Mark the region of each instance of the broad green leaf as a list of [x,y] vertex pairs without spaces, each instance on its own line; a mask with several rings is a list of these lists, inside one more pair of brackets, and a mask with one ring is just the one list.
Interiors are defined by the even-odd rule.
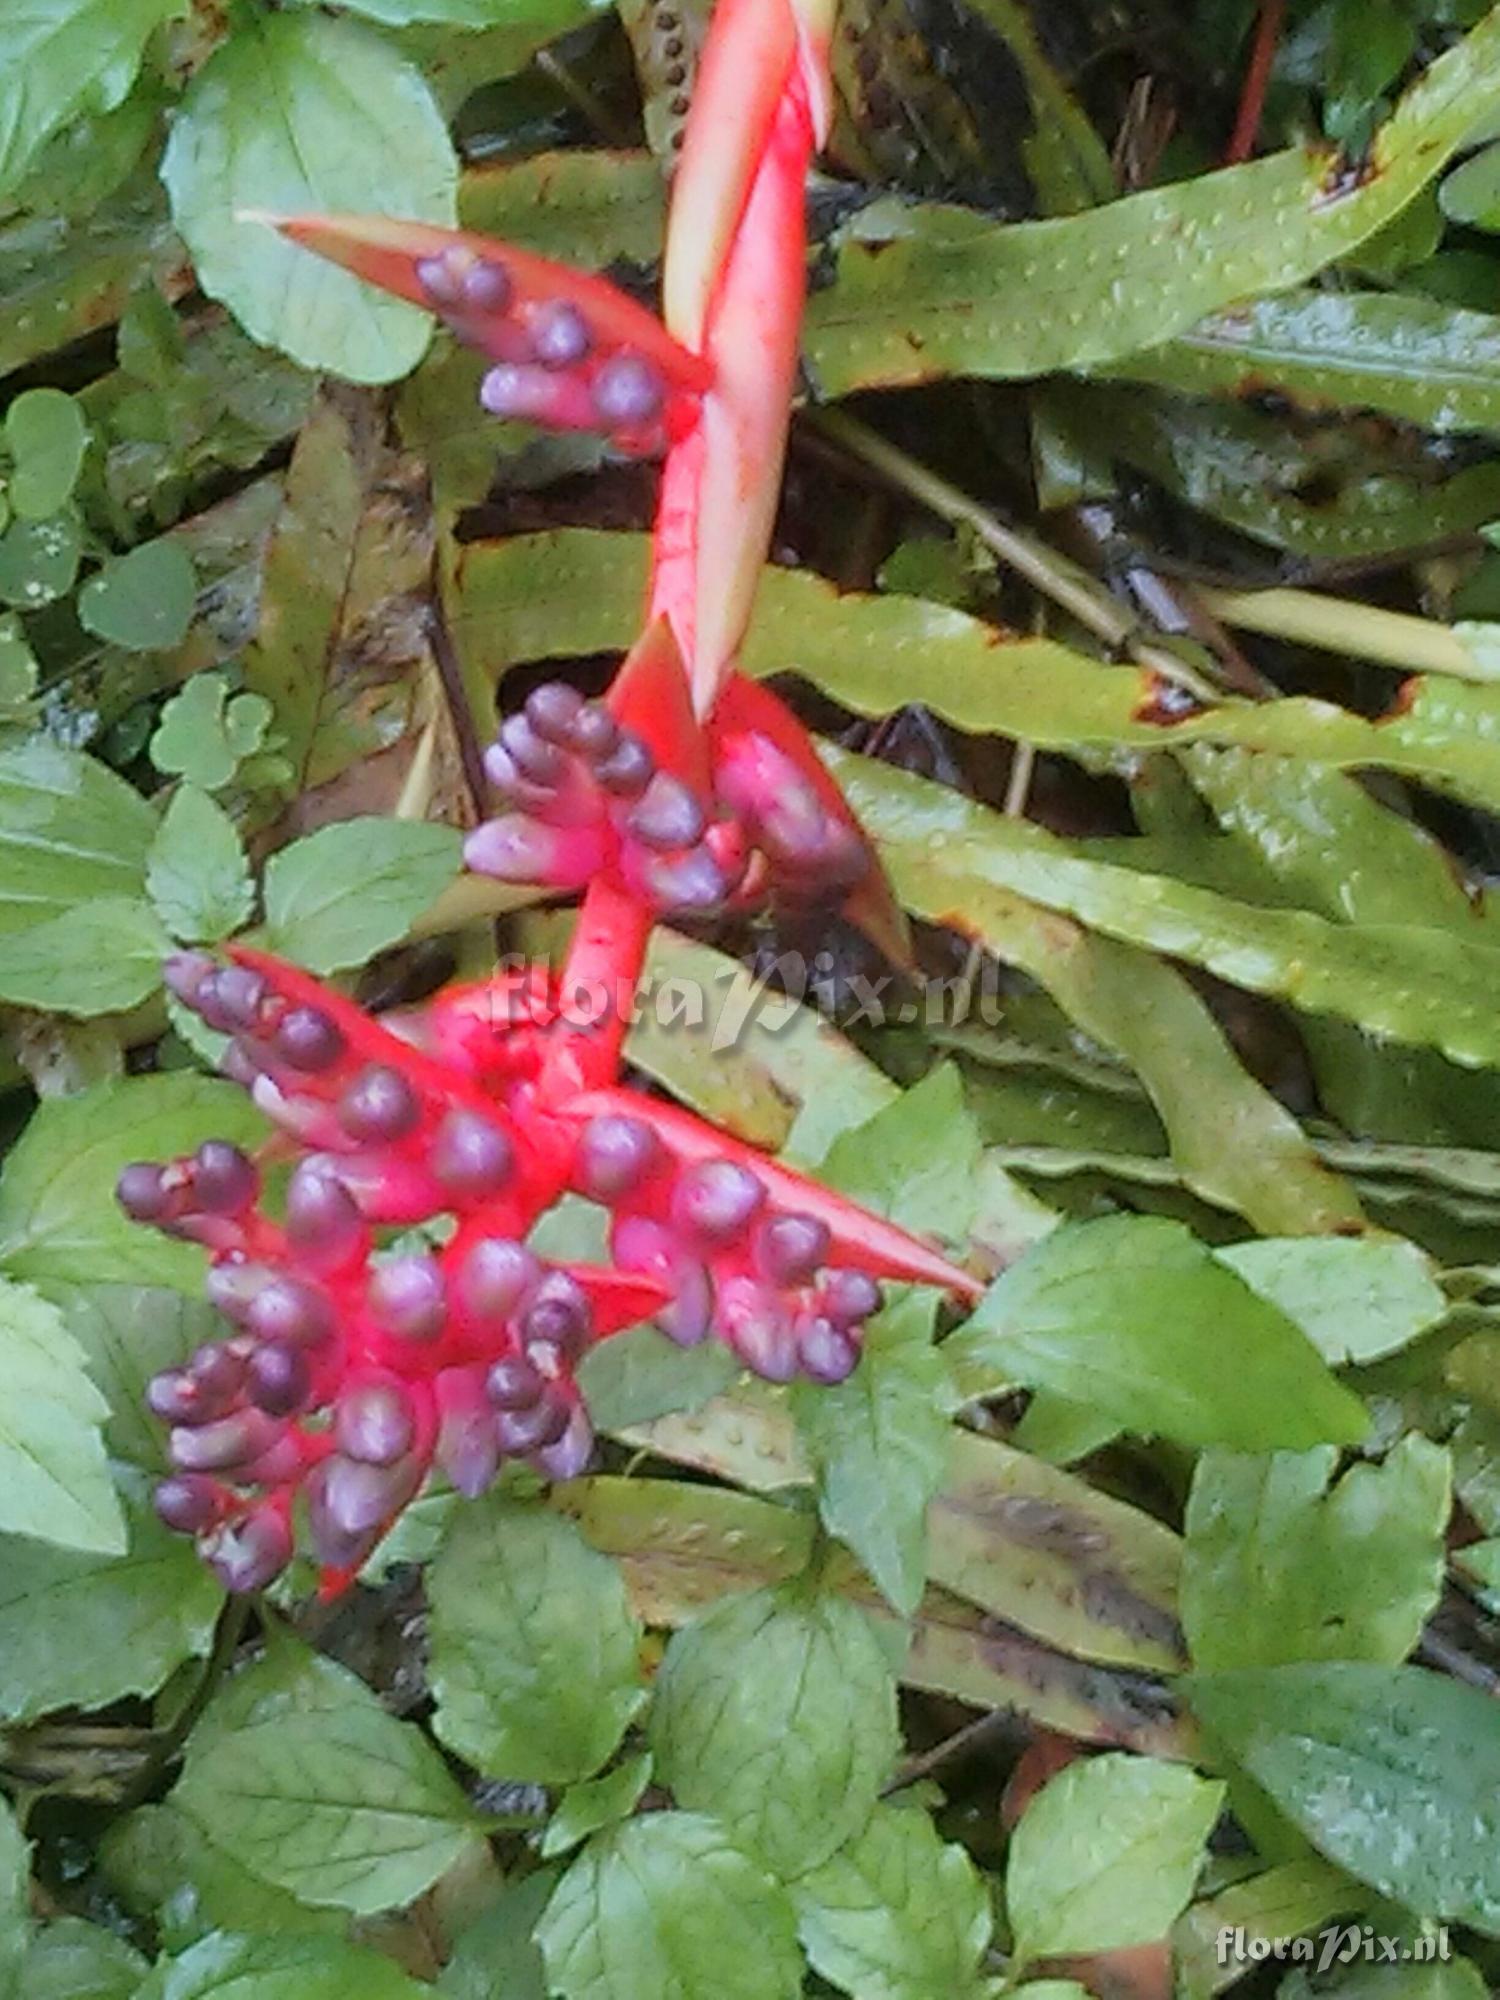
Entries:
[[102,1709],[125,1695],[153,1693],[184,1660],[207,1653],[223,1595],[188,1541],[161,1528],[143,1494],[136,1492],[125,1509],[130,1543],[125,1554],[100,1556],[16,1539],[0,1539],[0,1723],[24,1722],[58,1708]]
[[113,1823],[103,1837],[100,1852],[105,1877],[128,1908],[153,1921],[164,1949],[179,1952],[215,1930],[262,1936],[343,1935],[349,1926],[346,1912],[335,1908],[315,1909],[249,1871],[243,1860],[172,1803],[142,1806]]
[[616,1565],[590,1549],[572,1525],[546,1510],[495,1498],[458,1511],[429,1575],[430,1631],[429,1679],[436,1702],[434,1730],[444,1745],[487,1774],[511,1779],[562,1782],[590,1776],[609,1758],[644,1698],[638,1660],[639,1635]]
[[24,0],[0,18],[0,192],[15,187],[43,144],[65,124],[84,113],[108,111],[123,101],[135,79],[148,38],[159,24],[176,11],[176,0]]
[[795,2000],[802,1987],[801,1958],[795,1943],[793,1913],[785,1892],[731,1843],[716,1821],[698,1814],[668,1811],[636,1818],[592,1840],[561,1878],[537,1931],[552,1991],[569,2000],[783,2000]]
[[192,676],[181,690],[166,703],[149,747],[153,763],[165,775],[179,775],[208,792],[227,784],[241,762],[261,747],[272,715],[271,704],[258,694],[246,693],[230,697],[225,675],[209,670]]
[[0,1798],[0,1991],[10,2000],[21,1960],[26,1950],[31,1927],[29,1895],[30,1861],[29,1847],[7,1803]]
[[1339,178],[1338,161],[1325,147],[1300,148],[1148,191],[1063,219],[1003,224],[961,208],[880,203],[859,213],[842,231],[834,284],[811,299],[806,336],[810,365],[823,394],[926,381],[950,373],[1012,378],[1093,366],[1182,334],[1204,316],[1243,298],[1285,290],[1357,247],[1404,207],[1443,166],[1500,98],[1500,20],[1491,12],[1461,44],[1429,66],[1379,133],[1377,174]]
[[0,729],[25,723],[33,719],[40,668],[19,620],[13,615],[0,616]]
[[[52,387],[26,390],[12,400],[6,411],[4,430],[12,461],[7,497],[15,514],[24,519],[43,520],[57,514],[72,495],[88,442],[88,426],[76,398]],[[5,32],[0,26],[0,46]]]
[[1438,192],[1442,211],[1450,220],[1490,231],[1500,229],[1500,150],[1492,145],[1474,154],[1443,180]]
[[1294,1321],[1330,1364],[1365,1363],[1398,1351],[1444,1315],[1448,1303],[1421,1252],[1410,1242],[1305,1237],[1285,1239],[1268,1238],[1227,1247],[1217,1254],[1257,1293]]
[[170,1801],[256,1875],[307,1902],[369,1914],[411,1902],[472,1848],[479,1835],[477,1818],[437,1752],[420,1730],[389,1715],[365,1685],[345,1669],[282,1637],[271,1654],[222,1688],[190,1743],[183,1776]]
[[552,1869],[540,1869],[507,1884],[496,1901],[473,1926],[461,1933],[437,1982],[437,1990],[451,2000],[547,2000],[548,1989],[542,1957],[532,1935],[555,1886],[556,1876]]
[[253,1144],[264,1135],[265,1124],[241,1090],[219,1081],[181,1072],[112,1082],[69,1098],[44,1101],[9,1154],[0,1181],[0,1264],[14,1276],[48,1289],[94,1283],[160,1283],[198,1294],[205,1269],[202,1252],[127,1221],[114,1204],[113,1189],[120,1170],[134,1160],[162,1160],[192,1151],[208,1136]]
[[0,970],[0,1000],[41,1010],[86,1018],[131,1008],[150,996],[161,984],[161,964],[170,941],[150,904],[141,898],[109,898],[89,900],[8,940]]
[[74,515],[61,512],[44,520],[15,520],[0,538],[0,600],[21,611],[35,611],[67,594],[74,586],[82,551],[81,531]]
[[1212,1994],[1239,1976],[1239,1967],[1222,1959],[1220,1940],[1224,1932],[1245,1931],[1247,1940],[1285,1941],[1315,1931],[1358,1907],[1365,1897],[1361,1887],[1340,1870],[1314,1857],[1291,1861],[1236,1882],[1213,1897],[1191,1905],[1174,1931],[1173,1944],[1186,1992]]
[[846,1381],[832,1388],[798,1387],[792,1392],[798,1427],[818,1472],[821,1516],[827,1529],[854,1552],[896,1610],[910,1613],[920,1600],[926,1575],[926,1510],[946,1471],[954,1396],[944,1356],[932,1343],[935,1307],[930,1294],[912,1289],[899,1296],[869,1323],[859,1366]]
[[693,1410],[728,1387],[742,1371],[735,1356],[715,1340],[686,1351],[646,1322],[591,1348],[579,1366],[579,1384],[597,1429],[613,1432],[644,1424],[670,1413]]
[[981,1148],[979,1129],[964,1102],[962,1080],[955,1064],[940,1064],[896,1101],[838,1139],[822,1163],[818,1174],[839,1190],[913,1231],[937,1234],[953,1243],[963,1245],[974,1210]]
[[834,1596],[796,1584],[729,1599],[672,1638],[656,1684],[650,1731],[659,1773],[681,1806],[716,1814],[736,1841],[781,1879],[791,1879],[823,1862],[867,1822],[899,1749],[894,1679],[884,1650],[864,1612]]
[[270,949],[320,974],[359,964],[398,940],[458,874],[461,858],[461,838],[452,828],[422,821],[360,818],[335,823],[278,851],[265,871],[264,897]]
[[1500,1934],[1500,1715],[1487,1694],[1419,1668],[1340,1663],[1284,1666],[1190,1677],[1185,1685],[1193,1708],[1214,1737],[1325,1856],[1420,1916],[1461,1921],[1490,1936]]
[[46,1925],[34,1938],[24,1962],[22,2000],[136,2000],[149,1967],[146,1960],[121,1938],[100,1925],[65,1916]]
[[1438,432],[1500,429],[1500,317],[1461,310],[1428,298],[1393,293],[1302,289],[1238,303],[1197,323],[1175,339],[1118,360],[1099,371],[1117,379],[1150,383],[1179,392],[1231,395],[1277,390],[1310,408],[1367,407]]
[[141,1987],[134,2000],[352,2000],[419,2000],[432,1989],[415,1981],[388,1958],[362,1947],[330,1938],[265,1938],[217,1932],[201,1940],[179,1957],[161,1962]]
[[247,922],[254,905],[254,889],[240,836],[228,814],[197,786],[185,783],[176,789],[151,848],[146,883],[157,914],[176,938],[189,942],[219,942]]
[[1175,1672],[1185,1657],[1175,1608],[1182,1551],[1178,1537],[1153,1517],[1010,1445],[958,1428],[951,1439],[947,1474],[927,1512],[930,1580],[1066,1653],[1150,1671]]
[[0,936],[46,921],[93,899],[139,895],[143,885],[147,853],[156,830],[156,818],[144,799],[100,762],[39,736],[16,746],[0,748]]
[[197,579],[191,558],[180,542],[164,538],[146,544],[108,563],[84,585],[78,595],[78,614],[83,626],[98,637],[131,651],[170,650],[180,645],[192,621],[197,595]]
[[[1363,1962],[1364,1926],[1358,1927],[1357,1945],[1348,1933],[1357,1927],[1347,1926],[1339,1941],[1339,1950],[1347,1954],[1346,1967],[1335,1990],[1337,2000],[1488,2000],[1493,1990],[1472,1959],[1455,1957],[1443,1962],[1395,1965]],[[1278,1989],[1278,2000],[1314,2000],[1314,1994],[1331,1990],[1311,1986],[1303,1969],[1298,1967]]]
[[1257,1456],[1208,1451],[1196,1467],[1187,1513],[1182,1615],[1194,1663],[1202,1672],[1323,1660],[1363,1660],[1394,1665],[1408,1655],[1443,1588],[1444,1536],[1450,1505],[1450,1470],[1447,1452],[1413,1432],[1399,1442],[1381,1465],[1356,1464],[1331,1486],[1338,1454],[1331,1448]]
[[0,1379],[6,1386],[0,1409],[0,1531],[78,1551],[120,1555],[127,1545],[124,1524],[108,1471],[99,1427],[108,1407],[85,1371],[82,1351],[68,1331],[58,1310],[28,1286],[0,1278]]
[[[1170,723],[1156,718],[1149,678],[1137,669],[1103,664],[1050,639],[1018,636],[949,607],[909,598],[850,594],[809,573],[772,567],[764,571],[743,665],[756,676],[795,670],[857,714],[884,715],[908,702],[914,673],[920,672],[925,707],[967,732],[1008,734],[1042,748],[1074,753],[1166,748],[1202,742],[1262,750],[1339,768],[1372,767],[1394,769],[1488,810],[1500,803],[1500,690],[1436,675],[1408,677],[1398,706],[1374,721],[1325,700],[1297,697],[1257,703],[1224,702]],[[473,670],[499,676],[518,662],[624,648],[634,636],[649,556],[645,536],[574,529],[467,545],[455,628]]]
[[1041,1242],[996,1282],[971,1322],[945,1346],[953,1367],[990,1366],[996,1381],[1048,1388],[1107,1411],[1125,1428],[1191,1445],[1221,1444],[1238,1449],[1303,1449],[1322,1442],[1358,1442],[1369,1427],[1360,1399],[1336,1382],[1312,1345],[1290,1320],[1239,1280],[1181,1225],[1157,1218],[1120,1216],[1065,1226]]
[[992,1918],[988,1893],[962,1846],[942,1843],[926,1811],[880,1806],[861,1833],[824,1864],[801,1878],[794,1887],[801,1937],[813,1967],[824,1978],[861,2000],[975,2000],[990,1989],[979,1977],[978,1963],[991,1938]]
[[1027,1963],[1043,1957],[1103,1952],[1163,1938],[1191,1896],[1209,1836],[1223,1803],[1224,1787],[1177,1765],[1117,1753],[1073,1762],[1045,1784],[1023,1814],[1011,1838],[1006,1877],[1007,1904],[1018,1960]]
[[247,17],[192,80],[175,121],[162,168],[177,225],[189,247],[204,291],[228,305],[256,340],[281,347],[304,365],[364,382],[390,381],[410,371],[427,345],[431,321],[415,308],[360,285],[358,280],[284,241],[241,211],[378,213],[451,226],[455,219],[456,163],[446,127],[425,82],[385,41],[357,24],[308,11]]
[[570,1785],[563,1794],[543,1836],[540,1852],[549,1859],[569,1852],[596,1831],[631,1816],[653,1774],[653,1759],[649,1752],[627,1758],[604,1776]]
[[110,1406],[103,1433],[109,1456],[150,1473],[166,1471],[166,1429],[146,1411],[145,1390],[150,1377],[164,1368],[180,1365],[202,1342],[222,1336],[223,1324],[203,1298],[146,1286],[101,1283],[75,1287],[53,1286],[53,1296],[62,1310],[69,1332],[83,1350],[89,1372]]

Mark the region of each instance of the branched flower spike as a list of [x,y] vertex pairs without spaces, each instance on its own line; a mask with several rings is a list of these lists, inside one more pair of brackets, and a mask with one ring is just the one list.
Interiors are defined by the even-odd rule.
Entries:
[[[666,327],[606,282],[472,235],[380,220],[301,216],[277,226],[385,288],[431,306],[494,360],[482,398],[495,413],[604,432],[622,451],[666,454],[648,626],[602,702],[552,683],[506,723],[485,764],[503,810],[468,839],[472,868],[567,890],[588,884],[560,987],[601,996],[591,1025],[564,1018],[557,987],[538,971],[453,991],[386,1025],[297,970],[249,950],[176,956],[167,977],[180,1002],[230,1039],[224,1065],[278,1130],[261,1161],[214,1140],[188,1159],[126,1168],[117,1195],[129,1216],[208,1249],[210,1295],[233,1330],[152,1382],[148,1401],[169,1429],[173,1472],[157,1489],[161,1519],[193,1537],[229,1589],[261,1589],[291,1560],[301,1513],[328,1592],[343,1587],[436,1465],[462,1494],[481,1493],[509,1458],[561,1480],[585,1468],[594,1439],[575,1373],[590,1345],[649,1316],[683,1346],[716,1336],[763,1378],[836,1383],[854,1369],[883,1276],[976,1296],[975,1281],[927,1245],[682,1111],[620,1083],[621,1041],[656,913],[833,897],[898,952],[905,935],[870,850],[797,720],[735,667],[777,500],[804,283],[803,177],[825,119],[828,17],[822,0],[719,0],[670,214]],[[528,1245],[535,1223],[569,1189],[610,1212],[610,1265],[547,1264]],[[291,1161],[284,1187],[263,1188],[264,1170]]]

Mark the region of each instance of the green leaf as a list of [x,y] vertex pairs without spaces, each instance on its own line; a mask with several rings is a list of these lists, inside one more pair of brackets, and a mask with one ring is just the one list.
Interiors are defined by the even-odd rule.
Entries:
[[148,863],[147,886],[158,915],[175,937],[186,942],[218,942],[247,922],[254,905],[254,888],[240,837],[231,818],[201,789],[186,782],[175,791],[152,847]]
[[1500,229],[1500,148],[1490,146],[1476,153],[1445,178],[1438,191],[1442,212],[1452,221],[1491,231]]
[[1447,1301],[1421,1252],[1410,1242],[1305,1237],[1288,1239],[1267,1239],[1226,1247],[1217,1255],[1257,1293],[1295,1322],[1330,1364],[1365,1363],[1398,1351],[1445,1314]]
[[547,2000],[548,1990],[542,1957],[532,1935],[555,1886],[556,1876],[552,1869],[541,1869],[507,1884],[496,1901],[471,1928],[462,1932],[437,1982],[437,1990],[451,2000]]
[[781,1879],[791,1879],[824,1861],[867,1822],[899,1749],[894,1680],[886,1654],[865,1612],[843,1599],[794,1584],[726,1600],[672,1638],[656,1683],[650,1730],[659,1773],[681,1806],[715,1814],[738,1843]]
[[412,369],[427,345],[431,321],[416,308],[362,286],[357,279],[296,248],[241,211],[359,212],[451,225],[456,219],[456,162],[444,121],[422,77],[386,41],[353,23],[306,11],[246,17],[191,82],[173,126],[162,168],[177,225],[189,247],[204,291],[228,305],[255,339],[281,347],[304,365],[369,383],[393,380]]
[[986,1890],[963,1847],[942,1842],[926,1812],[881,1805],[857,1838],[794,1885],[801,1938],[814,1968],[824,1978],[861,2000],[975,2000],[990,1988],[979,1979],[978,1963],[990,1940],[993,1919]]
[[263,887],[270,949],[321,974],[360,964],[403,937],[413,920],[428,908],[457,875],[461,864],[461,839],[454,829],[433,823],[368,817],[339,822],[281,849],[268,864]]
[[13,461],[7,497],[15,513],[25,520],[43,520],[59,513],[72,494],[88,443],[88,428],[81,407],[74,397],[51,387],[24,391],[10,403],[5,416],[5,439]]
[[1325,147],[1300,148],[1137,194],[1067,218],[1007,225],[958,207],[881,202],[860,212],[841,232],[835,283],[810,300],[807,327],[809,361],[821,393],[832,398],[859,388],[921,382],[950,373],[1015,378],[1093,366],[1182,334],[1205,315],[1245,298],[1287,289],[1357,247],[1404,207],[1444,165],[1500,97],[1500,21],[1492,13],[1461,44],[1428,67],[1378,135],[1380,173],[1336,184],[1337,164]]
[[164,538],[147,543],[106,564],[78,593],[78,614],[85,628],[99,638],[132,651],[171,650],[181,644],[193,619],[198,584],[191,557],[179,542]]
[[161,1283],[199,1294],[205,1266],[202,1252],[128,1222],[115,1206],[113,1189],[120,1170],[135,1159],[163,1159],[189,1152],[211,1135],[253,1145],[264,1136],[265,1123],[240,1089],[219,1081],[183,1072],[111,1082],[72,1097],[44,1101],[9,1154],[0,1181],[0,1262],[14,1276],[48,1289],[91,1283]]
[[1331,1448],[1258,1457],[1206,1452],[1196,1468],[1187,1513],[1182,1615],[1195,1665],[1205,1671],[1321,1660],[1363,1660],[1394,1664],[1407,1657],[1441,1591],[1444,1563],[1443,1535],[1451,1503],[1448,1453],[1414,1432],[1401,1440],[1381,1465],[1355,1464],[1329,1489],[1338,1454]]
[[1351,1878],[1316,1857],[1299,1858],[1234,1882],[1214,1896],[1192,1904],[1174,1931],[1173,1944],[1183,1991],[1211,1993],[1220,1989],[1230,1968],[1224,1965],[1220,1940],[1225,1931],[1243,1930],[1250,1939],[1285,1940],[1312,1933],[1361,1905],[1365,1894]]
[[792,1392],[798,1427],[819,1474],[820,1511],[827,1529],[853,1551],[896,1610],[910,1613],[920,1600],[926,1577],[926,1509],[946,1470],[951,1430],[952,1384],[944,1358],[932,1341],[935,1307],[930,1295],[913,1289],[899,1296],[869,1323],[860,1363],[848,1380],[832,1388],[797,1387]]
[[39,667],[19,620],[12,615],[0,616],[0,729],[32,720],[39,673]]
[[[528,9],[516,0],[348,0],[349,11],[388,25],[401,26],[418,22],[438,23],[475,31],[497,26],[515,27]],[[557,0],[543,0],[537,11],[540,20],[545,21],[550,13],[555,14],[558,34],[576,25],[572,8],[565,9]]]
[[1190,1898],[1226,1789],[1182,1767],[1152,1759],[1112,1753],[1071,1763],[1044,1786],[1025,1811],[1012,1836],[1006,1874],[1007,1902],[1018,1960],[1107,1951],[1162,1939]]
[[367,1914],[408,1904],[472,1849],[479,1837],[476,1815],[423,1732],[390,1716],[366,1686],[347,1670],[282,1637],[271,1654],[222,1688],[194,1736],[172,1803],[256,1875],[307,1902]]
[[331,1938],[264,1938],[217,1932],[205,1938],[177,1958],[161,1962],[137,1993],[134,2000],[352,2000],[419,2000],[432,1989],[413,1980],[388,1958],[374,1951]]
[[170,941],[150,905],[138,898],[100,898],[83,903],[8,940],[0,975],[0,1001],[84,1018],[131,1008],[150,996],[161,984],[161,964]]
[[1488,1695],[1420,1668],[1343,1663],[1287,1666],[1190,1677],[1184,1682],[1192,1707],[1212,1734],[1319,1850],[1338,1865],[1421,1916],[1461,1921],[1490,1936],[1500,1934],[1500,1716]]
[[272,705],[260,695],[244,693],[230,699],[225,675],[212,671],[195,674],[165,705],[149,746],[152,761],[165,775],[180,775],[207,791],[217,790],[232,778],[240,763],[261,748],[272,716]]
[[124,1555],[87,1554],[20,1540],[0,1540],[0,1723],[24,1722],[58,1708],[100,1709],[127,1695],[153,1693],[183,1661],[208,1653],[223,1593],[187,1541],[162,1529],[143,1494],[136,1492],[125,1507],[130,1546]]
[[588,1547],[572,1524],[543,1509],[494,1498],[458,1511],[429,1575],[430,1681],[436,1704],[433,1727],[442,1743],[484,1772],[512,1779],[563,1782],[590,1776],[608,1760],[644,1698],[638,1658],[639,1634],[617,1566]]
[[37,610],[67,594],[73,588],[83,547],[78,522],[71,514],[60,513],[43,520],[16,520],[0,539],[0,600],[22,611]]
[[6,1801],[0,1798],[0,1992],[9,2000],[14,1991],[13,1984],[31,1932],[29,1899],[30,1859],[29,1847]]
[[669,1413],[694,1410],[730,1386],[742,1371],[736,1356],[714,1340],[685,1351],[648,1322],[591,1348],[578,1367],[579,1385],[597,1428],[612,1433],[650,1422]]
[[118,1555],[126,1548],[125,1528],[107,1468],[99,1426],[108,1408],[85,1371],[82,1352],[66,1328],[58,1310],[29,1287],[0,1278],[0,1378],[6,1386],[0,1409],[0,1530],[70,1549]]
[[[1278,2000],[1314,2000],[1315,1992],[1334,1991],[1337,2000],[1488,2000],[1493,1990],[1473,1961],[1457,1957],[1441,1962],[1425,1964],[1368,1964],[1356,1962],[1351,1970],[1346,1968],[1335,1989],[1313,1988],[1301,1967],[1291,1974],[1278,1991]],[[1347,1927],[1341,1942],[1344,1950],[1350,1949]],[[1359,1949],[1363,1950],[1363,1929],[1359,1933]]]
[[652,1775],[653,1760],[649,1752],[628,1758],[604,1776],[568,1786],[544,1832],[540,1853],[548,1859],[567,1853],[596,1831],[631,1816]]
[[100,1925],[67,1916],[49,1923],[35,1938],[25,1959],[23,2000],[135,2000],[149,1968],[146,1960],[125,1941]]
[[0,19],[0,193],[15,187],[47,138],[83,113],[108,111],[123,101],[133,83],[149,36],[176,8],[176,0],[31,0]]
[[223,1324],[205,1300],[148,1286],[97,1284],[79,1287],[54,1286],[53,1295],[63,1312],[69,1332],[82,1348],[90,1375],[104,1395],[110,1409],[103,1431],[109,1456],[146,1472],[157,1473],[167,1469],[166,1432],[145,1408],[145,1388],[152,1374],[184,1362],[199,1344],[222,1335]]
[[838,1139],[822,1163],[819,1176],[854,1199],[914,1231],[935,1233],[958,1245],[965,1241],[975,1206],[981,1149],[979,1128],[964,1102],[962,1080],[956,1064],[942,1063],[896,1101]]
[[633,1819],[590,1842],[560,1881],[537,1931],[552,1990],[570,2000],[753,2000],[794,2000],[802,1991],[802,1969],[787,1895],[730,1842],[714,1820],[695,1814],[668,1811]]
[[1034,1247],[995,1283],[969,1325],[945,1345],[953,1368],[988,1366],[995,1381],[1047,1388],[1103,1409],[1127,1429],[1192,1445],[1222,1444],[1239,1449],[1303,1449],[1322,1442],[1355,1443],[1366,1434],[1369,1419],[1359,1399],[1336,1382],[1310,1342],[1282,1313],[1251,1291],[1180,1224],[1156,1218],[1120,1216],[1065,1226]]
[[348,1930],[348,1914],[335,1908],[314,1909],[248,1871],[242,1860],[171,1803],[139,1807],[106,1830],[99,1852],[107,1880],[130,1908],[153,1921],[165,1950],[182,1950],[215,1930],[274,1936],[342,1935]]

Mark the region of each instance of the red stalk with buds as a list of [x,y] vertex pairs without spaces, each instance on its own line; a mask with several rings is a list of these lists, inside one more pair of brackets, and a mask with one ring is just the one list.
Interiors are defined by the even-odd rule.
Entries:
[[[604,997],[592,1027],[563,1021],[555,988],[536,972],[447,992],[416,1013],[381,1023],[301,972],[243,948],[225,966],[192,952],[168,965],[171,989],[210,1026],[232,1036],[224,1066],[280,1130],[261,1163],[218,1141],[185,1160],[128,1167],[118,1190],[127,1213],[210,1250],[209,1294],[235,1329],[150,1385],[176,1468],[156,1494],[162,1519],[194,1537],[229,1589],[263,1588],[292,1557],[299,1500],[327,1593],[343,1587],[436,1465],[463,1494],[481,1493],[511,1457],[560,1480],[584,1469],[594,1442],[574,1371],[590,1345],[648,1316],[684,1347],[716,1335],[763,1378],[837,1383],[853,1369],[884,1277],[975,1295],[975,1281],[926,1244],[619,1078],[627,1007],[656,917],[783,903],[835,902],[899,956],[905,929],[870,848],[796,717],[736,665],[779,494],[805,281],[804,176],[827,121],[828,0],[719,0],[670,207],[662,322],[603,280],[468,233],[378,219],[313,216],[280,219],[287,236],[437,313],[492,360],[480,397],[489,411],[555,427],[600,430],[625,453],[665,456],[646,627],[602,702],[549,683],[506,721],[485,762],[501,811],[468,837],[473,870],[564,892],[586,887],[560,989]],[[610,1265],[549,1265],[526,1244],[537,1218],[570,1189],[610,1211]],[[449,1234],[432,1249],[382,1252],[380,1234],[443,1218]],[[295,1164],[274,1213],[262,1200],[261,1166],[288,1156]]]

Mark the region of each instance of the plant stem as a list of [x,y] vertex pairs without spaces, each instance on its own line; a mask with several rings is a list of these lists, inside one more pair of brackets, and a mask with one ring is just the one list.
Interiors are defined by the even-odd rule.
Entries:
[[1421,617],[1309,591],[1285,588],[1241,592],[1200,585],[1197,594],[1206,608],[1230,626],[1368,660],[1405,672],[1433,672],[1484,683],[1500,679],[1500,673],[1487,669],[1448,625]]
[[1136,615],[1115,600],[1097,579],[1034,535],[1005,523],[993,512],[867,426],[841,412],[819,411],[804,418],[815,430],[941,518],[968,526],[994,554],[1103,642],[1114,653],[1127,655],[1140,665],[1187,690],[1199,701],[1217,703],[1221,694],[1176,653],[1144,635]]

